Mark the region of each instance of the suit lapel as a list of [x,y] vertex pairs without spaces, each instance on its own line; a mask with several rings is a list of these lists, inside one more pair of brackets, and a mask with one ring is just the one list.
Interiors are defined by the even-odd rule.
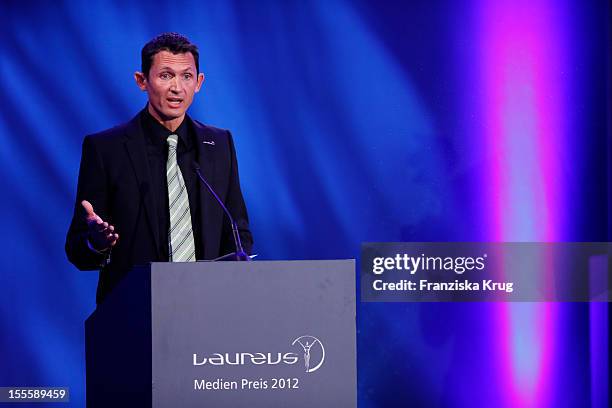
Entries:
[[140,121],[140,113],[130,121],[126,132],[125,145],[129,157],[138,183],[140,204],[144,207],[146,215],[155,243],[158,259],[162,256],[159,252],[159,229],[157,217],[157,210],[155,201],[152,196],[151,188],[151,178],[145,141]]
[[[198,162],[202,175],[209,184],[213,185],[214,173],[215,141],[206,130],[204,126],[195,121],[192,121],[196,134]],[[211,230],[210,220],[212,219],[212,215],[211,210],[219,204],[213,201],[214,199],[204,184],[199,181],[200,216],[201,232],[201,237],[203,248],[203,254],[205,259],[209,259],[218,255],[216,254],[211,254],[211,244],[207,243],[207,236],[206,232]]]

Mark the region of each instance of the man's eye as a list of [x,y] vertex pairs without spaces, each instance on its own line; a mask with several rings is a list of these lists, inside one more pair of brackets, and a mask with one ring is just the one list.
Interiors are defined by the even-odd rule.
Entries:
[[161,79],[166,80],[170,79],[171,77],[172,76],[168,73],[161,73],[160,76]]
[[191,79],[192,78],[192,74],[184,74],[184,79],[187,80]]

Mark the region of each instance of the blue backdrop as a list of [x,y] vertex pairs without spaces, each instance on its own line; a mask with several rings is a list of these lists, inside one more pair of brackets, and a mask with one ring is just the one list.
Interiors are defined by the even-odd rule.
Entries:
[[[70,386],[73,406],[84,406],[84,320],[94,310],[97,272],[78,272],[65,258],[63,245],[73,206],[82,137],[128,120],[145,105],[146,96],[137,89],[131,74],[140,68],[139,52],[144,43],[162,31],[179,31],[198,44],[206,80],[189,113],[204,122],[233,130],[244,194],[249,209],[257,251],[263,259],[358,258],[361,241],[607,241],[610,233],[609,166],[609,54],[609,2],[501,1],[496,0],[395,2],[334,0],[330,1],[214,1],[4,2],[0,22],[0,89],[4,98],[0,114],[0,157],[3,167],[0,297],[0,385]],[[606,398],[596,387],[607,372],[608,305],[568,304],[358,304],[359,407],[414,406],[441,407],[502,406],[595,406]],[[595,346],[603,341],[605,353]]]

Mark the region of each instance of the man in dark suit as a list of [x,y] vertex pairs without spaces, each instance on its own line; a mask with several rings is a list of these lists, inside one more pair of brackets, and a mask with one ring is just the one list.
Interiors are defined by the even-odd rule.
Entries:
[[235,250],[231,225],[221,207],[207,189],[200,185],[195,171],[197,166],[234,218],[246,252],[250,253],[253,241],[249,228],[247,211],[240,188],[235,149],[230,132],[202,124],[185,114],[204,80],[204,75],[199,72],[199,57],[197,47],[177,33],[165,33],[148,42],[142,50],[142,72],[135,72],[136,84],[149,95],[147,106],[127,123],[84,138],[74,214],[66,239],[66,252],[70,261],[81,270],[100,269],[96,300],[100,303],[132,266],[155,261],[194,261],[198,259],[212,259]]

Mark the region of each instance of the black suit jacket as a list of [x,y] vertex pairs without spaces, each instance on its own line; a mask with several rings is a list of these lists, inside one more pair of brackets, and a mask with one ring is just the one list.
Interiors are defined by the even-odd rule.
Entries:
[[[134,265],[162,260],[157,213],[157,204],[153,199],[146,146],[139,115],[127,123],[93,135],[86,136],[83,142],[74,214],[67,235],[65,250],[69,260],[81,270],[100,270],[96,300],[99,304],[111,290]],[[250,254],[253,241],[249,229],[247,212],[240,187],[236,155],[232,137],[229,131],[202,124],[186,116],[185,120],[191,121],[196,134],[198,163],[204,176],[222,200],[236,221],[245,251]],[[190,211],[200,211],[200,224],[192,228],[200,228],[200,252],[205,259],[212,259],[235,250],[231,226],[222,209],[205,187],[199,189],[199,208]],[[81,200],[88,200],[101,218],[114,226],[120,238],[109,255],[96,253],[88,247],[86,215],[81,205]]]

